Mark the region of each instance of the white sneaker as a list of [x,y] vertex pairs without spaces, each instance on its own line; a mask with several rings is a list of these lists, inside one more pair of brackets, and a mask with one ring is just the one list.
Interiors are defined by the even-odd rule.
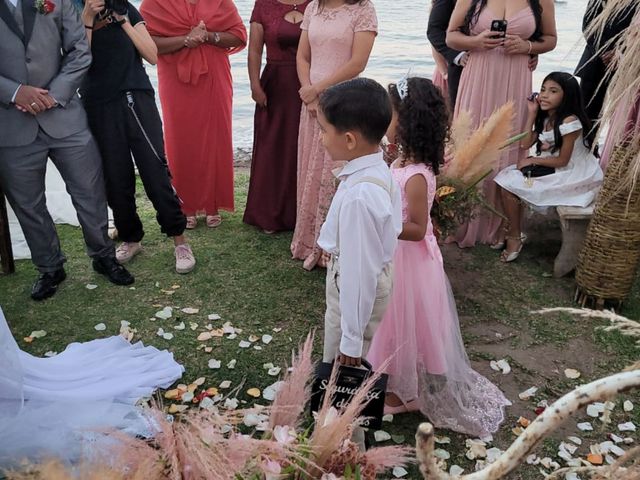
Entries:
[[194,268],[196,264],[196,261],[191,249],[188,244],[183,244],[175,247],[176,267],[176,272],[180,274],[185,274],[191,272]]
[[140,242],[123,242],[116,250],[116,258],[119,263],[123,264],[128,262],[135,256],[143,250],[142,246]]

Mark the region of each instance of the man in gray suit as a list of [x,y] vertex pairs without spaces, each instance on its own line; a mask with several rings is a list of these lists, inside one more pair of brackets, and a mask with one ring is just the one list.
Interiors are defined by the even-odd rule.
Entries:
[[66,276],[63,266],[65,260],[53,222],[46,208],[45,195],[45,174],[47,158],[51,158],[61,174],[77,211],[89,256],[93,258],[93,268],[115,284],[128,285],[135,280],[116,260],[113,245],[107,235],[107,211],[105,189],[99,153],[89,130],[85,113],[78,97],[77,90],[91,63],[91,55],[83,26],[71,0],[0,0],[0,182],[23,230],[32,254],[32,260],[41,274],[32,289],[32,299],[39,300],[52,296]]

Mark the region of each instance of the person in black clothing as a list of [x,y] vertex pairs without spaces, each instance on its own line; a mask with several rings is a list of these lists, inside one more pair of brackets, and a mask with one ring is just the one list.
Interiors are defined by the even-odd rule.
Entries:
[[[592,138],[597,128],[597,123],[600,118],[605,97],[610,81],[615,52],[615,42],[611,40],[617,38],[629,27],[638,7],[634,4],[606,25],[599,40],[593,36],[586,38],[587,45],[575,71],[576,76],[581,77],[581,88],[587,114],[592,122],[593,128],[590,134]],[[582,29],[585,35],[591,23],[603,10],[608,0],[590,0],[584,16]]]
[[461,74],[468,57],[468,53],[455,50],[446,45],[446,34],[449,24],[450,18],[455,6],[455,0],[433,0],[428,22],[427,37],[432,46],[447,60],[448,66],[448,87],[450,106],[452,110],[455,106],[457,96],[457,92]]
[[157,62],[157,48],[147,30],[141,15],[131,3],[127,4],[127,15],[120,15],[104,8],[104,0],[86,0],[82,17],[91,46],[93,61],[80,92],[88,115],[90,127],[97,141],[103,161],[108,203],[113,211],[115,225],[122,243],[116,250],[116,258],[124,264],[140,252],[144,230],[136,208],[134,159],[145,190],[156,211],[156,217],[162,232],[174,240],[177,273],[188,273],[195,267],[195,258],[185,239],[186,218],[182,212],[179,199],[173,187],[164,151],[162,124],[155,100],[153,88],[143,65],[142,58],[152,64]]

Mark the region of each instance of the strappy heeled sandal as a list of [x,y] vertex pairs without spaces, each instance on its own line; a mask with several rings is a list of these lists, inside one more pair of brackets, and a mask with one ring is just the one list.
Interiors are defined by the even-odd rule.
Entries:
[[211,228],[215,228],[219,226],[222,222],[222,219],[220,214],[216,214],[214,215],[207,215],[206,218],[206,223],[207,227]]
[[[490,245],[489,248],[493,249],[494,250],[503,250],[505,247],[506,242],[503,238],[503,240]],[[527,239],[528,238],[526,234],[521,232],[520,239],[523,244]]]
[[513,240],[520,241],[519,248],[515,251],[509,252],[505,249],[502,253],[500,258],[503,263],[509,263],[515,261],[519,256],[522,250],[524,243],[522,240],[522,236],[516,237],[511,236],[507,236],[504,240]]
[[197,218],[194,214],[194,216],[187,216],[186,219],[186,229],[187,229],[191,230],[196,228],[197,226]]

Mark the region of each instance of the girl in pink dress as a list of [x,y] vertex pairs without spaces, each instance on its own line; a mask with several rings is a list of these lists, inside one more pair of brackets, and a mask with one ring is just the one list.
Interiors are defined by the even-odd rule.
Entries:
[[[515,134],[524,131],[527,114],[525,99],[532,93],[532,73],[529,67],[530,55],[542,54],[556,47],[556,32],[553,0],[458,0],[451,18],[447,38],[447,45],[461,51],[467,51],[471,54],[461,76],[454,116],[463,111],[470,112],[475,127],[508,101],[513,101],[516,108],[516,117],[514,123]],[[477,242],[495,244],[496,249],[503,245],[504,233],[500,231],[501,218],[486,212],[462,226],[454,238],[460,247],[474,246]],[[487,201],[501,211],[500,199],[496,185],[492,174],[484,180],[482,187]],[[497,172],[521,159],[524,154],[516,146],[501,156],[496,167]],[[491,30],[492,26],[504,27],[506,22],[506,35]]]
[[306,9],[301,26],[302,31],[297,54],[297,68],[301,87],[299,92],[303,103],[300,120],[298,144],[297,208],[296,223],[291,248],[293,258],[304,260],[304,269],[311,270],[317,264],[325,266],[323,253],[316,242],[336,187],[332,170],[342,165],[332,160],[322,145],[316,114],[319,93],[331,86],[358,76],[365,69],[377,32],[377,19],[374,7],[370,0],[313,0]]
[[403,153],[392,166],[392,174],[401,188],[403,205],[403,228],[394,257],[394,289],[387,311],[373,339],[368,358],[375,370],[391,357],[391,362],[386,369],[389,376],[385,411],[390,414],[419,410],[438,428],[446,428],[471,435],[484,437],[497,430],[504,417],[504,407],[511,404],[498,388],[471,368],[462,341],[455,303],[443,265],[443,259],[431,224],[430,213],[436,190],[436,176],[443,161],[445,140],[448,135],[448,110],[443,96],[429,79],[409,78],[389,87],[394,110],[393,120],[386,137],[396,140]]

